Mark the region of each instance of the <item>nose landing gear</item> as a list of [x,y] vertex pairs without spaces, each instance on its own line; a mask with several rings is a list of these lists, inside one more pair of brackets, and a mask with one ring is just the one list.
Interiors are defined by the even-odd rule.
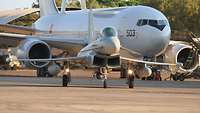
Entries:
[[107,88],[107,69],[105,68],[99,68],[95,73],[93,76],[93,78],[98,79],[96,80],[101,80],[103,83],[103,88]]

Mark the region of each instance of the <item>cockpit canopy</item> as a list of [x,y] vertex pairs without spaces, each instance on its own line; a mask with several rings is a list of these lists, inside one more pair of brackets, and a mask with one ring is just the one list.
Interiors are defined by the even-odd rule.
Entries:
[[103,29],[102,33],[103,37],[108,37],[117,36],[117,33],[115,29],[111,27],[107,27]]
[[168,24],[167,20],[160,20],[146,19],[139,19],[137,23],[137,26],[143,26],[148,25],[156,28],[162,31],[165,27],[165,26],[169,25]]

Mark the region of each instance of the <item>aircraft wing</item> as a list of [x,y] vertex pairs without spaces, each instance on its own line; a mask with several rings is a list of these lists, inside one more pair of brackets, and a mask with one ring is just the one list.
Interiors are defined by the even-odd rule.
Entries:
[[78,64],[83,65],[87,65],[87,57],[82,57],[76,56],[78,57],[71,57],[57,58],[43,59],[16,59],[17,61],[26,62],[52,62],[56,61],[69,62]]
[[173,64],[169,63],[155,62],[144,61],[143,58],[143,57],[140,53],[136,52],[133,51],[123,47],[121,47],[120,54],[121,58],[120,56],[122,62],[127,63],[140,63],[150,65],[154,65],[169,66],[173,66],[182,65],[180,64]]
[[60,49],[73,48],[73,47],[77,48],[81,48],[86,44],[83,37],[81,40],[81,38],[67,37],[65,37],[61,35],[24,35],[20,34],[4,33],[0,33],[0,42],[1,40],[0,44],[10,45],[7,43],[12,42],[13,45],[10,46],[17,46],[20,42],[21,41],[27,39],[37,39],[43,41],[47,43],[52,47],[58,48]]
[[57,61],[69,61],[78,62],[82,62],[87,58],[85,57],[68,57],[64,58],[58,58],[44,59],[16,59],[19,61],[23,61],[36,62],[44,62]]
[[39,10],[38,8],[24,8],[26,9],[21,9],[7,10],[0,11],[0,24],[6,24],[16,19],[26,15],[29,14],[36,12],[40,11]]
[[151,62],[142,60],[134,59],[124,57],[120,57],[122,58],[120,59],[128,62],[132,62],[141,63],[149,65],[155,65],[168,66],[173,66],[182,65],[180,64],[175,64],[167,63],[155,62]]

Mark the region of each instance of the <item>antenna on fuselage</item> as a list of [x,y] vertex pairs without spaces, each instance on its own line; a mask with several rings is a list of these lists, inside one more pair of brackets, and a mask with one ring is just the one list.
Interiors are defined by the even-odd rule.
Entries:
[[91,43],[93,41],[94,35],[94,31],[93,18],[93,11],[90,7],[88,14],[88,36],[89,34],[88,39],[88,43]]
[[66,4],[70,1],[66,0],[62,0],[61,9],[61,13],[64,14],[65,14],[65,12],[66,6],[65,8]]
[[92,8],[93,4],[91,4],[89,8],[88,17],[88,38],[87,42],[88,44],[96,40],[95,37],[94,31],[95,33],[94,28],[94,20],[93,22],[94,18],[93,13],[94,15],[93,10]]
[[87,9],[86,4],[86,0],[79,0],[81,7],[81,9]]

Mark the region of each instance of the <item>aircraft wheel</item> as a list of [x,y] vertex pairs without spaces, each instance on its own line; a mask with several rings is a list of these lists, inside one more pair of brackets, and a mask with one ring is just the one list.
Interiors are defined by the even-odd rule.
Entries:
[[62,81],[63,79],[62,84],[63,82],[63,87],[68,87],[68,85],[71,81],[71,74],[69,73],[70,74],[65,75],[67,74],[63,75]]
[[107,82],[106,78],[103,82],[103,87],[106,88],[107,88]]
[[48,77],[50,78],[53,77],[55,76],[48,73],[47,76]]
[[172,75],[172,77],[174,81],[178,81],[178,76],[176,75]]
[[129,75],[128,78],[128,84],[129,88],[134,88],[134,76],[133,75]]
[[177,78],[181,81],[184,81],[185,79],[186,78],[182,75],[181,75]]
[[45,67],[43,68],[38,68],[37,71],[37,77],[46,77],[46,68]]

